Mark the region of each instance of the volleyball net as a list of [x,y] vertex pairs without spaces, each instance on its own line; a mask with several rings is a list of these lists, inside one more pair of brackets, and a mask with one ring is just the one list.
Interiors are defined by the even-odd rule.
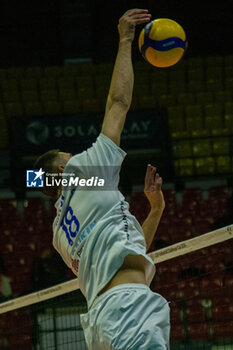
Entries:
[[[214,231],[183,241],[149,253],[157,268],[156,274],[151,285],[152,290],[161,294],[170,302],[171,314],[171,349],[233,349],[233,224]],[[75,279],[0,304],[0,349],[41,349],[45,350],[49,349],[60,350],[87,349],[79,317],[80,313],[85,313],[87,308],[79,290],[78,279]]]

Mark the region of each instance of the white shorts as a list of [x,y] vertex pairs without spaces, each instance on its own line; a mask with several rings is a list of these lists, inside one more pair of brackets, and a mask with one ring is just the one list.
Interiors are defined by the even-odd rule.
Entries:
[[148,286],[141,284],[123,284],[112,288],[103,294],[96,298],[89,312],[81,315],[81,322],[89,350],[165,350],[169,349],[170,320],[170,309],[167,301],[160,295],[151,291]]

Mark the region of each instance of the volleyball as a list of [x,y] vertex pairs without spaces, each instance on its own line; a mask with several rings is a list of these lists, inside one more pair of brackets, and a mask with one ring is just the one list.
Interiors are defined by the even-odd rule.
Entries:
[[187,47],[187,43],[185,31],[180,24],[173,20],[165,18],[160,18],[152,21],[145,26],[140,33],[138,43],[140,51],[145,60],[154,66],[159,67],[167,67],[172,66],[178,62],[182,57]]

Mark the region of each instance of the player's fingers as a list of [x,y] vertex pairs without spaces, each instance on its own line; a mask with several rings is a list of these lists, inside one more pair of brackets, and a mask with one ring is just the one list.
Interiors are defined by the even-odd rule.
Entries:
[[151,18],[151,16],[148,16],[144,17],[140,19],[136,19],[131,22],[135,25],[139,25],[145,23],[150,22]]
[[144,14],[135,14],[132,16],[126,16],[126,18],[128,18],[130,20],[139,20],[147,18],[151,18],[151,14],[147,13],[146,14],[142,13]]
[[154,183],[154,175],[156,171],[156,168],[154,167],[150,164],[148,164],[147,167],[145,178],[145,190],[148,190]]
[[122,21],[126,21],[133,24],[138,24],[140,22],[144,22],[150,20],[151,20],[151,15],[149,14],[145,14],[147,15],[138,15],[130,17],[131,16],[125,16],[120,19],[120,23]]
[[127,18],[130,20],[134,21],[138,21],[143,20],[150,19],[152,15],[149,13],[139,13],[134,14],[130,16],[128,14]]
[[127,21],[126,22],[130,23],[135,26],[141,24],[149,22],[151,19],[151,14],[148,13],[148,10],[129,10],[120,18],[119,23],[123,22]]
[[157,170],[157,168],[153,166],[151,166],[151,179],[155,180],[154,179],[155,175]]
[[149,13],[148,9],[139,9],[135,8],[137,9],[131,9],[125,12],[125,15],[132,16],[140,14],[145,14]]
[[155,179],[155,189],[157,190],[161,190],[162,184],[162,179],[157,172]]
[[148,14],[148,10],[132,9],[134,10],[129,10],[122,15],[120,19],[120,21],[124,19],[129,19],[127,20],[133,19],[136,15],[136,18],[141,15],[146,16]]
[[145,179],[147,180],[149,178],[151,170],[151,164],[148,164],[147,166]]
[[155,173],[156,175],[157,168],[152,166],[151,164],[150,169],[150,170],[148,182],[150,187],[154,185]]
[[147,166],[145,178],[145,190],[148,188],[149,184],[150,173],[151,169],[150,170],[151,165],[149,163]]

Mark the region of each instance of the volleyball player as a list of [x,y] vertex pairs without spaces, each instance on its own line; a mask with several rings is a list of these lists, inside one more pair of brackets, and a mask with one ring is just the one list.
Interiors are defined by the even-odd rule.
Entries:
[[114,68],[101,132],[96,141],[90,148],[83,152],[74,156],[56,150],[48,152],[38,159],[36,168],[42,168],[46,171],[51,170],[86,178],[93,175],[105,178],[106,172],[111,180],[112,190],[102,190],[83,188],[74,185],[68,188],[50,189],[46,188],[45,193],[58,197],[56,202],[57,214],[53,224],[53,244],[66,263],[78,277],[79,286],[87,301],[88,310],[86,314],[81,315],[81,321],[88,348],[94,350],[114,349],[131,350],[143,350],[168,349],[170,325],[169,320],[169,307],[167,301],[160,295],[151,291],[149,287],[155,273],[155,267],[153,262],[147,254],[163,212],[165,204],[161,188],[162,180],[154,167],[148,164],[145,180],[145,193],[151,205],[150,213],[141,227],[137,220],[128,210],[128,204],[117,188],[119,180],[119,172],[125,153],[120,147],[120,139],[126,116],[131,104],[134,80],[131,54],[136,25],[145,23],[150,21],[151,17],[147,10],[133,9],[128,11],[120,18],[118,27],[119,35],[119,47]]

